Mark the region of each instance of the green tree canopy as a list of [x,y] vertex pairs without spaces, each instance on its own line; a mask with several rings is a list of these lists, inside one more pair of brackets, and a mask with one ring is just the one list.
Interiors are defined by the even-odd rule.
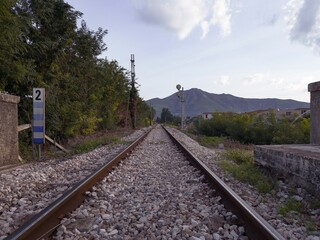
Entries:
[[103,41],[108,31],[101,28],[95,31],[90,29],[83,19],[78,27],[77,22],[83,15],[63,0],[2,0],[0,7],[0,28],[1,32],[0,39],[0,90],[20,96],[19,111],[19,123],[30,123],[32,119],[32,87],[46,87],[46,131],[50,136],[63,139],[80,134],[90,134],[102,129],[111,128],[117,125],[124,126],[124,122],[130,118],[127,113],[129,94],[135,94],[135,98],[139,105],[137,112],[138,118],[142,117],[147,106],[145,102],[141,100],[136,89],[132,90],[128,81],[128,71],[119,65],[116,60],[109,61],[105,58],[101,58],[101,54],[107,50],[107,44]]

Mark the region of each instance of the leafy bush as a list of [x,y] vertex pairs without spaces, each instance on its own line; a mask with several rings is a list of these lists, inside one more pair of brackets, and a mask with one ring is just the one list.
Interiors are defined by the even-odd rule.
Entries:
[[212,119],[208,120],[200,119],[194,123],[198,134],[213,137],[218,137],[225,136],[245,144],[289,144],[293,143],[298,144],[309,143],[310,123],[310,118],[303,118],[293,122],[285,118],[280,120],[276,119],[275,113],[271,111],[268,113],[263,115],[251,114],[218,113],[214,113]]

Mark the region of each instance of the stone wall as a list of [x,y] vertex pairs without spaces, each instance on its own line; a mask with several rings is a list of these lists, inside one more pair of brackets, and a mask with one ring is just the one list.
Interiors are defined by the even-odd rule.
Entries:
[[17,129],[18,125],[18,114],[17,105],[20,101],[20,97],[0,93],[0,166],[11,164],[14,164],[18,162],[18,133]]
[[269,168],[273,172],[285,178],[287,178],[297,185],[302,187],[314,194],[320,196],[320,145],[273,145],[269,146],[254,146],[254,158],[256,163],[265,167]]

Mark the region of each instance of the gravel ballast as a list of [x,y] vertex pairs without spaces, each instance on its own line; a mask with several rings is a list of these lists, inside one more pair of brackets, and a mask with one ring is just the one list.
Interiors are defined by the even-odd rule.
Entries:
[[[55,238],[60,239],[145,239],[200,239],[246,239],[243,227],[234,224],[239,222],[236,216],[225,210],[218,196],[203,183],[201,175],[190,167],[175,147],[171,146],[165,134],[157,127],[130,158],[87,194],[88,200],[67,219],[63,220]],[[35,163],[0,172],[0,239],[4,238],[45,207],[80,180],[108,161],[127,145],[121,144],[110,146],[105,146],[88,153],[74,156],[67,159],[59,159]],[[277,209],[290,197],[304,203],[308,195],[303,189],[297,188],[294,196],[290,196],[290,186],[284,181],[279,181],[279,190],[268,194],[259,194],[252,186],[238,181],[228,174],[221,171],[217,164],[220,159],[219,150],[214,150],[203,147],[187,136],[176,129],[168,129],[177,138],[213,171],[287,239],[296,239],[319,240],[319,232],[308,232],[303,216],[296,213],[289,213],[295,217],[283,217],[277,213]],[[313,223],[320,223],[320,209],[309,209],[307,213]],[[148,129],[142,129],[123,139],[131,142]],[[179,166],[179,171],[172,171],[175,166]],[[143,165],[139,171],[140,161]],[[198,197],[201,202],[197,205]]]
[[233,223],[238,221],[236,216],[226,210],[220,202],[221,198],[203,181],[204,177],[193,167],[189,163],[178,149],[171,141],[162,128],[158,127],[152,131],[141,145],[109,175],[99,184],[94,187],[92,191],[87,192],[88,198],[77,210],[72,213],[70,218],[64,219],[54,239],[79,239],[80,237],[98,239],[194,239],[248,239],[244,234],[244,228]]
[[[277,209],[284,204],[287,199],[289,198],[290,194],[289,192],[291,188],[288,183],[280,180],[278,181],[279,187],[279,191],[273,191],[268,194],[260,194],[250,185],[239,181],[235,179],[229,174],[224,173],[218,166],[217,163],[221,158],[220,154],[221,150],[214,150],[206,148],[200,145],[195,141],[177,129],[169,128],[168,130],[186,147],[203,162],[232,189],[264,218],[283,236],[287,239],[294,240],[298,239],[309,240],[319,240],[320,232],[308,232],[306,225],[305,218],[306,216],[310,218],[311,224],[319,224],[320,220],[320,209],[307,209],[307,211],[304,215],[293,212],[290,214],[294,216],[284,217],[279,215]],[[299,187],[295,189],[296,194],[290,197],[300,201],[303,204],[307,206],[311,197],[312,201],[318,201],[309,194]]]
[[[125,148],[128,144],[117,144],[100,147],[88,153],[78,155],[68,158],[51,160],[43,162],[35,162],[8,170],[0,172],[0,239],[4,238],[15,230],[34,215],[39,212],[64,193],[68,189],[114,157],[118,153]],[[149,129],[142,129],[136,131],[128,136],[122,138],[123,141],[133,141]]]

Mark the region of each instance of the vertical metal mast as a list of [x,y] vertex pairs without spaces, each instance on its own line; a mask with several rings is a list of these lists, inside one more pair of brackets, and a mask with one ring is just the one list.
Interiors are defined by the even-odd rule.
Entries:
[[181,129],[184,129],[185,125],[184,116],[184,102],[185,104],[184,88],[179,84],[175,87],[179,90],[178,91],[177,95],[180,100],[181,104]]
[[185,127],[185,98],[184,93],[184,89],[182,86],[181,97],[181,106],[182,104],[181,109],[182,113],[181,114],[182,129],[186,128]]
[[132,84],[134,84],[135,74],[135,65],[134,54],[131,54],[131,74]]
[[130,108],[130,112],[132,124],[132,128],[135,129],[136,127],[136,96],[135,79],[135,63],[134,54],[131,54],[131,86],[130,103],[131,107]]

